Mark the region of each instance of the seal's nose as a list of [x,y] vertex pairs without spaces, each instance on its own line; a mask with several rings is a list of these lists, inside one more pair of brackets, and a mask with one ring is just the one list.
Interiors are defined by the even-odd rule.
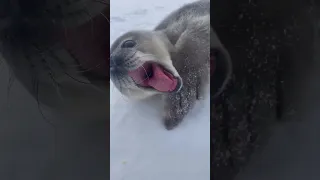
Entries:
[[110,59],[110,72],[111,74],[115,72],[116,70],[116,65],[117,67],[114,56],[111,56]]
[[113,74],[116,72],[116,68],[115,67],[111,67],[110,65],[110,73]]
[[111,56],[110,59],[110,74],[113,75],[120,75],[126,73],[126,71],[124,67],[122,67],[122,63],[114,56]]
[[114,76],[122,76],[128,73],[125,69],[119,66],[115,67],[110,67],[110,74]]

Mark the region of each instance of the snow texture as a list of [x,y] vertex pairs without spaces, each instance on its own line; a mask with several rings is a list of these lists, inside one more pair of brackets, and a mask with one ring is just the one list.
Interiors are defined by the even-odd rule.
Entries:
[[[198,101],[194,108],[176,129],[169,131],[165,129],[162,123],[162,105],[155,103],[155,99],[138,102],[129,100],[120,94],[118,90],[111,84],[110,98],[110,117],[110,150],[111,180],[181,180],[210,180],[210,99]],[[152,29],[167,15],[184,4],[194,0],[186,0],[168,1],[170,0],[157,1],[135,0],[136,1],[111,0],[110,44],[122,34],[128,31],[138,29]]]

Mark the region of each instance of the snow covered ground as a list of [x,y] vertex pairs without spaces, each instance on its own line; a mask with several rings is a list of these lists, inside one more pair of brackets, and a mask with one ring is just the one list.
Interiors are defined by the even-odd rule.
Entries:
[[[199,102],[194,109],[185,119],[179,127],[171,131],[167,131],[163,126],[161,120],[161,105],[157,105],[152,99],[142,102],[133,102],[120,95],[116,88],[111,86],[110,96],[111,100],[110,112],[111,118],[110,122],[111,140],[110,148],[111,166],[111,180],[210,180],[210,124],[209,99]],[[170,0],[153,1],[141,0],[130,1],[120,0],[110,0],[111,10],[110,14],[111,22],[110,33],[111,39],[111,43],[122,34],[130,30],[139,29],[151,29],[155,27],[159,21],[172,11],[184,4],[194,0],[178,0],[174,1]]]

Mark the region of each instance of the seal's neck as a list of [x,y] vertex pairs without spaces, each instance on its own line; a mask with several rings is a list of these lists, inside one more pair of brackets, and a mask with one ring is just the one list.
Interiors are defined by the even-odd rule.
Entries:
[[154,34],[159,40],[161,40],[168,49],[167,48],[168,52],[172,53],[170,52],[176,52],[175,45],[174,47],[175,42],[172,41],[172,38],[168,36],[168,34],[164,31],[155,31]]

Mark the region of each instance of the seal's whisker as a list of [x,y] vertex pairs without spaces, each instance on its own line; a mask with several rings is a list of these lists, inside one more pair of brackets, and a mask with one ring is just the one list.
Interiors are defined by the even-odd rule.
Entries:
[[57,129],[55,125],[55,124],[48,119],[46,117],[43,112],[42,108],[41,107],[39,95],[39,88],[40,90],[39,82],[36,77],[37,76],[33,75],[33,79],[34,83],[33,81],[34,89],[36,94],[35,99],[36,97],[37,106],[41,116],[42,116],[43,120],[47,123],[53,128],[54,132],[54,157],[56,156],[57,148]]
[[[131,55],[129,56],[131,57],[126,56],[125,58],[127,59],[131,59],[134,55],[136,52],[135,52]],[[114,59],[115,58],[108,58],[113,61],[112,62],[113,64],[117,64],[116,63]],[[110,54],[110,57],[112,57],[115,53],[114,52]],[[121,65],[123,64],[118,64]],[[111,63],[110,61],[109,63]]]
[[41,108],[40,100],[40,96],[39,92],[40,88],[39,82],[34,72],[32,80],[33,82],[32,81],[33,85],[33,88],[35,95],[38,109],[41,115],[46,122],[54,127],[53,123],[46,118]]
[[140,84],[145,81],[149,79],[150,78],[146,78],[137,83],[138,84]]
[[[68,65],[65,63],[61,61],[61,57],[60,59],[56,53],[55,54],[53,50],[49,49],[45,51],[50,54],[49,55],[49,56],[54,59],[59,63],[62,68],[78,68],[82,66],[78,64],[74,65],[75,64],[71,65]],[[71,50],[66,49],[66,52],[74,59],[75,59],[74,55],[69,51]]]
[[140,66],[144,69],[146,76],[146,78],[142,80],[140,80],[142,81],[137,84],[140,84],[146,80],[149,80],[149,76],[146,70],[143,65]]
[[[63,71],[63,75],[64,74],[77,82],[81,83],[82,84],[90,84],[92,83],[84,82],[75,78],[65,71],[64,67],[62,73]],[[72,57],[78,62],[79,62],[75,56],[74,57],[73,53],[68,50],[67,51],[71,57]]]
[[[63,62],[62,62],[58,56],[59,55],[57,55],[52,51],[54,50],[49,50],[51,49],[47,50],[47,53],[49,53],[49,56],[54,59],[63,67],[72,68],[76,68],[81,66],[79,65],[67,65]],[[68,54],[68,51],[67,52]]]
[[[36,50],[37,50],[40,55],[44,57],[47,57],[49,53],[49,57],[53,58],[54,59],[59,63],[62,68],[78,68],[82,66],[80,65],[67,65],[63,62],[61,60],[53,51],[54,50],[48,49],[40,49],[36,44],[32,44],[32,47]],[[76,58],[71,55],[71,54],[70,55],[72,58]],[[69,52],[68,50],[67,52]]]
[[88,72],[100,67],[102,63],[97,64],[96,66],[82,70],[76,71],[77,73],[81,73]]
[[11,69],[10,67],[9,69],[9,78],[7,88],[7,105],[9,102],[9,100],[11,89],[15,80],[15,78],[14,74]]
[[135,57],[136,59],[139,58],[152,57],[154,57],[154,55],[150,54],[143,54],[145,55]]
[[[124,66],[125,65],[130,68],[136,66],[136,64],[140,63],[139,62],[135,64],[132,64],[138,61],[136,60],[139,59],[149,57],[148,59],[150,60],[148,61],[156,59],[154,57],[156,56],[149,54],[151,55],[147,54],[142,56],[141,56],[133,58],[134,59],[129,59],[128,61],[124,62]],[[130,65],[131,64],[133,65]]]
[[100,0],[94,0],[95,2],[100,3],[105,5],[109,5],[110,4],[106,1]]
[[[67,69],[73,69],[71,68],[77,69],[82,68],[83,65],[81,64],[73,65],[75,64],[71,65],[67,65],[61,61],[59,57],[51,50],[46,51],[49,53],[50,57],[54,58],[57,62],[59,62],[62,67],[62,68]],[[95,68],[101,67],[100,66],[103,64],[101,63],[97,64],[96,66],[89,68],[88,68],[78,71],[75,72],[81,72],[79,73],[86,72],[96,69]],[[73,56],[70,57],[74,58]],[[103,62],[105,62],[104,60]]]
[[[71,50],[66,50],[66,51],[72,58],[78,62],[78,64],[76,65],[66,65],[65,63],[61,62],[59,57],[57,57],[57,55],[53,54],[55,53],[51,51],[47,51],[50,53],[50,56],[58,61],[64,70],[68,69],[72,69],[73,68],[78,70],[72,72],[78,73],[82,73],[92,71],[97,68],[98,68],[105,63],[106,63],[106,61],[102,61],[96,65],[92,67],[88,68],[83,68],[83,64],[79,63],[79,59],[78,61],[77,59],[74,55]],[[80,69],[82,70],[79,70]]]
[[111,83],[113,84],[113,86],[110,90],[110,96],[112,92],[113,94],[116,90],[116,86],[114,82],[111,82],[110,81],[110,86],[108,87],[111,87]]
[[77,69],[83,69],[81,70],[77,70],[72,72],[79,73],[83,73],[92,71],[97,68],[98,68],[103,64],[101,63],[98,64],[93,67],[88,68],[84,68],[80,67]]
[[[121,82],[120,78],[118,78],[119,82],[119,89],[121,93],[120,92],[120,97],[121,95],[122,99],[128,102],[128,99],[122,94],[123,90],[122,85],[121,87]],[[123,80],[123,84],[125,85],[126,84]],[[129,94],[131,93],[129,92],[128,92]],[[127,88],[127,90],[128,90],[128,89]]]
[[[47,64],[47,65],[51,66],[49,61],[46,61],[46,59],[48,52],[50,56],[51,57],[58,61],[59,64],[60,62],[60,65],[64,66],[64,62],[63,64],[58,57],[50,50],[44,50],[44,51],[39,48],[36,44],[31,45],[38,51],[43,60],[45,60]],[[100,67],[100,64],[95,67],[89,70],[83,70],[77,71],[81,73],[82,72],[86,72],[98,67],[99,65]],[[63,71],[64,74],[67,74],[65,73],[67,72]],[[52,70],[51,70],[50,69],[51,73],[52,73]],[[63,70],[66,68],[62,68]],[[68,76],[70,77],[69,73]],[[74,79],[76,78],[71,78]],[[73,58],[75,58],[74,56]],[[52,69],[52,66],[51,68]]]
[[72,79],[77,82],[83,84],[92,84],[90,83],[79,80],[75,78],[69,74],[67,72],[63,71],[64,74]]
[[94,37],[94,22],[91,15],[88,10],[84,10],[85,12],[89,17],[91,24],[91,35],[93,39]]
[[101,12],[100,13],[108,22],[110,25],[110,20]]
[[[124,88],[122,87],[129,87],[129,84],[127,83],[131,83],[130,82],[128,78],[121,78],[121,80],[118,76],[120,87],[123,88],[122,91]],[[126,88],[125,91],[126,89],[129,95],[130,96],[131,96],[131,92],[129,88]],[[123,96],[123,98],[126,98],[126,102],[127,101],[130,99],[121,93],[121,96]],[[121,76],[123,76],[122,74]]]
[[62,102],[63,101],[64,101],[63,97],[60,90],[61,85],[57,82],[54,76],[54,73],[53,75],[51,71],[49,74],[49,75],[53,83],[53,85],[55,88],[58,95]]
[[[47,62],[47,64],[50,68],[49,73],[50,78],[52,79],[54,77],[53,75],[52,68],[49,62],[47,61],[46,60],[46,54],[42,53],[41,56],[43,60]],[[67,72],[63,70],[62,72],[69,77],[77,82],[84,84],[92,84],[90,83],[84,82],[73,77],[68,73]],[[59,94],[60,92],[61,91],[57,92],[59,96],[62,94]],[[36,50],[39,50],[36,45],[34,47],[38,49]],[[55,79],[54,81],[56,82]],[[61,98],[63,99],[62,96]]]
[[126,59],[130,59],[134,57],[138,51],[133,51],[135,52],[129,54],[124,58]]

